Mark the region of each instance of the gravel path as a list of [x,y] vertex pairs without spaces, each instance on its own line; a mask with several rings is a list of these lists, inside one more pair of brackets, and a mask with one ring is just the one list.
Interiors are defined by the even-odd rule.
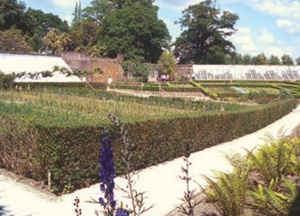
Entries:
[[[22,179],[19,179],[9,176],[0,173],[0,215],[3,216],[61,216],[69,216],[75,215],[73,204],[74,197],[78,196],[81,201],[80,206],[84,216],[88,216],[95,215],[94,210],[99,209],[99,205],[90,203],[93,198],[97,200],[100,195],[99,188],[99,183],[88,188],[82,189],[66,195],[56,197],[41,190],[34,186],[22,183]],[[192,179],[203,186],[206,184],[202,177],[204,175],[212,176],[212,170],[225,171],[230,171],[231,167],[224,157],[224,154],[233,154],[235,153],[246,154],[245,148],[252,149],[264,143],[263,138],[266,133],[271,134],[276,137],[279,131],[284,129],[286,135],[290,135],[293,129],[297,127],[300,122],[300,105],[294,111],[270,125],[256,132],[234,140],[195,153],[190,156],[190,161],[192,164],[189,171]],[[181,168],[184,164],[182,157],[175,160],[141,170],[136,178],[138,178],[135,188],[139,191],[145,191],[147,196],[146,205],[153,205],[153,207],[142,216],[154,216],[179,215],[178,212],[174,211],[175,207],[181,204],[180,198],[182,197],[184,190],[184,182],[178,177],[181,173]],[[125,195],[119,189],[115,193],[117,200],[121,200],[128,205],[129,201],[122,197]],[[115,181],[118,186],[125,188],[127,183],[121,178],[116,178]],[[193,183],[190,188],[198,190],[199,186]]]

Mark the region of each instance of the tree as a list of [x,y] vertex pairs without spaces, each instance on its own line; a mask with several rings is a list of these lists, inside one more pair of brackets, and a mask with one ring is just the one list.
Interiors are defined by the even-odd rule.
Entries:
[[108,0],[108,1],[112,7],[113,10],[117,10],[122,9],[126,7],[133,6],[131,5],[136,4],[150,8],[153,7],[154,0]]
[[67,33],[62,33],[60,32],[56,29],[51,29],[46,35],[44,39],[44,42],[46,50],[50,51],[52,55],[56,54],[60,53],[58,52],[69,50],[70,44],[71,44],[71,40],[68,35]]
[[[80,52],[88,53],[91,48],[97,45],[97,40],[101,31],[101,27],[98,26],[93,22],[85,20],[76,28],[72,28],[69,34],[71,40],[72,46],[71,50],[82,51]],[[93,53],[96,51],[94,49]]]
[[252,56],[249,54],[245,54],[243,57],[243,63],[244,65],[248,65],[252,64]]
[[282,65],[294,65],[293,59],[289,56],[290,55],[285,54],[281,57],[281,61]]
[[280,60],[277,56],[271,55],[269,59],[269,64],[272,65],[280,65],[280,63],[281,65]]
[[210,45],[210,47],[206,55],[203,56],[203,63],[214,64],[226,64],[229,58],[233,55],[234,55],[234,51],[231,49],[234,49],[234,47],[232,43],[228,41],[223,39],[220,35],[216,35],[214,39]]
[[300,57],[299,57],[295,59],[296,64],[299,65],[300,65]]
[[25,14],[26,7],[25,3],[21,2],[22,1],[18,2],[17,0],[0,0],[0,30],[4,31],[13,28],[22,30],[22,33],[25,34],[31,31],[30,26],[31,22],[29,17]]
[[84,8],[82,12],[83,12],[82,17],[85,20],[96,23],[97,25],[101,25],[102,22],[104,18],[107,14],[117,10],[120,10],[131,6],[135,4],[143,6],[150,8],[156,8],[156,6],[153,6],[154,0],[92,0],[91,2],[91,6]]
[[33,50],[27,43],[23,37],[22,36],[20,30],[10,30],[6,31],[0,31],[0,39],[1,37],[0,44],[0,50],[3,51],[22,52],[32,52]]
[[116,57],[118,53],[122,53],[125,60],[129,60],[141,62],[149,62],[156,63],[162,52],[162,47],[168,47],[168,43],[170,39],[169,33],[165,24],[163,21],[158,19],[157,14],[157,7],[150,8],[137,4],[133,4],[120,10],[116,10],[108,14],[103,20],[102,29],[99,40],[101,44],[107,48],[108,57]]
[[41,52],[44,48],[45,47],[44,42],[43,40],[46,34],[52,29],[57,29],[60,33],[65,33],[69,32],[69,27],[67,22],[62,20],[60,17],[51,13],[44,13],[43,11],[30,8],[26,11],[27,15],[31,17],[32,21],[31,26],[32,24],[32,28],[31,32],[32,32],[27,38],[28,43],[34,48],[34,50]]
[[136,77],[134,78],[138,81],[147,82],[149,74],[150,74],[151,66],[148,65],[140,62],[129,61],[125,61],[122,65],[122,66],[124,70],[124,75],[128,77]]
[[72,27],[76,27],[75,28],[80,25],[80,24],[82,20],[81,2],[80,0],[78,1],[80,2],[76,2],[75,10],[74,11],[73,15],[74,17],[72,21]]
[[158,61],[159,68],[161,73],[166,75],[170,75],[174,73],[174,70],[176,66],[176,63],[175,58],[172,52],[168,51],[164,51],[160,57]]
[[82,18],[87,21],[92,22],[98,25],[98,26],[101,25],[102,22],[106,14],[107,14],[112,11],[112,5],[108,2],[111,2],[108,0],[95,0],[91,1],[91,6],[89,6],[83,9],[82,13]]
[[0,0],[0,30],[5,31],[12,29],[19,30],[21,31],[21,36],[23,36],[27,43],[27,45],[31,46],[35,51],[42,51],[43,47],[43,38],[51,28],[55,28],[62,32],[67,32],[69,29],[67,21],[62,21],[59,17],[51,13],[47,14],[40,10],[35,10],[30,8],[26,10],[26,6],[24,2],[15,0]]
[[234,51],[231,55],[226,58],[226,64],[230,64],[239,65],[243,64],[243,58],[242,54],[235,52]]
[[226,37],[231,36],[236,30],[234,26],[239,17],[235,14],[225,11],[220,15],[220,10],[215,7],[215,1],[211,0],[206,0],[198,4],[192,5],[183,11],[183,17],[176,23],[181,25],[181,28],[184,29],[179,38],[177,38],[174,44],[175,46],[175,56],[179,58],[181,64],[190,62],[199,64],[200,63],[206,63],[215,58],[212,56],[217,56],[225,54],[230,54],[235,48],[232,43],[226,40]]
[[254,56],[252,60],[253,64],[258,65],[266,65],[268,64],[268,60],[264,53],[262,53],[258,54],[255,58]]

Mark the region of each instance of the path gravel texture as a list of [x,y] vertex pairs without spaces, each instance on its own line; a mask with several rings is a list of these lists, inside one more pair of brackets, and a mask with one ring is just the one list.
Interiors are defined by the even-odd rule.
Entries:
[[[93,199],[97,200],[100,195],[99,184],[73,192],[73,193],[57,197],[42,191],[30,185],[24,184],[17,179],[6,175],[0,174],[0,215],[27,216],[61,216],[71,216],[75,215],[73,203],[75,197],[79,197],[83,216],[88,216],[95,215],[95,210],[101,210],[100,205],[89,202]],[[196,182],[191,185],[191,189],[200,190],[199,184],[205,187],[206,183],[201,175],[213,176],[212,170],[225,171],[231,171],[232,167],[226,160],[224,155],[238,153],[242,155],[246,154],[246,149],[252,150],[265,142],[263,138],[268,134],[278,138],[278,133],[283,130],[285,136],[290,135],[292,131],[300,122],[300,105],[290,113],[272,124],[254,133],[242,137],[192,154],[189,159],[192,164],[189,169],[192,180]],[[185,184],[179,177],[181,174],[181,167],[185,165],[182,157],[175,160],[147,168],[138,172],[135,179],[135,188],[139,191],[146,191],[145,198],[146,207],[152,205],[154,206],[142,216],[164,216],[172,212],[176,215],[175,207],[181,204],[180,198],[183,196]],[[129,205],[130,202],[122,196],[126,195],[119,190],[115,191],[117,200]],[[119,187],[126,188],[126,181],[122,178],[116,178],[115,181]]]

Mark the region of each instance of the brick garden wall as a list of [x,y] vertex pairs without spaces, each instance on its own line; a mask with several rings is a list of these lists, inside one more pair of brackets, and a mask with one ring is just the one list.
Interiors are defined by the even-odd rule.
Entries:
[[122,65],[123,59],[121,55],[117,56],[119,57],[115,59],[103,58],[92,58],[86,55],[80,53],[74,52],[65,52],[60,55],[63,59],[69,66],[72,70],[78,70],[97,71],[97,69],[100,69],[103,73],[96,72],[92,73],[87,77],[87,81],[92,82],[107,82],[108,77],[110,76],[115,81],[119,80],[124,77],[123,76],[123,70]]
[[[99,68],[104,72],[102,74],[96,72],[91,75],[87,77],[87,81],[92,82],[104,82],[106,83],[109,76],[115,81],[117,81],[123,78],[123,70],[122,65],[123,59],[121,55],[114,59],[104,58],[92,58],[86,55],[80,53],[74,52],[65,52],[60,55],[66,63],[67,63],[72,70],[77,70],[75,69],[92,71]],[[176,65],[175,72],[174,70],[175,79],[183,80],[190,79],[192,75],[193,70],[192,65]],[[153,77],[157,77],[158,71],[157,64],[148,64],[154,69],[151,74]]]
[[192,76],[193,70],[192,65],[176,65],[176,67],[174,73],[175,79],[180,80],[188,80],[192,78]]

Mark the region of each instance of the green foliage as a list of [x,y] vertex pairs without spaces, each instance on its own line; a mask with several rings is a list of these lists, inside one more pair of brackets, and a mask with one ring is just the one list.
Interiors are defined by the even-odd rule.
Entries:
[[247,95],[248,99],[252,100],[258,103],[259,104],[264,104],[268,103],[274,99],[274,97],[271,97],[273,96],[267,94],[265,90],[261,90],[259,91],[250,91]]
[[76,2],[76,4],[73,15],[74,17],[72,21],[72,27],[76,27],[75,28],[82,22],[82,13],[81,6],[81,2],[79,1],[80,2]]
[[[32,50],[37,51],[42,51],[44,47],[42,39],[51,28],[56,28],[63,32],[68,32],[68,25],[66,21],[62,21],[59,17],[50,13],[46,14],[40,10],[35,10],[30,8],[26,11],[26,6],[24,2],[19,2],[15,0],[0,0],[0,31],[16,30],[20,32],[19,37],[26,41],[26,46],[31,48],[29,49],[9,49],[9,51],[16,51],[31,52]],[[11,47],[20,47],[21,39],[16,38],[16,35],[12,35],[15,37],[7,41],[13,41],[17,42],[15,46],[11,46],[14,44],[13,43],[9,43]]]
[[300,65],[300,57],[298,57],[295,59],[296,65]]
[[[106,119],[107,113],[112,113],[122,119],[126,126],[131,142],[135,144],[132,150],[132,166],[134,170],[140,169],[179,157],[185,154],[184,150],[189,145],[191,153],[211,146],[210,142],[215,144],[227,141],[248,133],[255,131],[286,114],[295,107],[295,101],[288,100],[262,106],[258,109],[249,108],[238,111],[230,111],[226,112],[200,110],[195,103],[195,110],[189,110],[190,102],[175,99],[172,103],[165,103],[161,98],[149,98],[148,102],[137,102],[148,99],[119,97],[115,95],[107,100],[106,97],[100,99],[98,93],[94,92],[87,97],[83,93],[81,97],[68,95],[65,90],[57,88],[56,94],[38,92],[32,83],[31,90],[36,92],[1,92],[0,115],[6,128],[0,128],[0,147],[6,162],[0,165],[12,169],[18,165],[20,172],[35,179],[47,182],[47,173],[51,172],[51,183],[52,191],[58,194],[72,191],[78,188],[85,187],[98,181],[98,152],[94,150],[99,148],[99,132],[102,126],[110,128],[112,132],[116,171],[117,175],[124,174],[121,146],[121,141],[117,139],[116,128]],[[9,152],[23,152],[20,139],[24,136],[23,131],[30,131],[25,147],[30,152],[23,157]],[[18,162],[19,158],[26,161],[26,157],[30,163]],[[152,99],[156,100],[158,105],[152,104]],[[178,108],[178,103],[182,103],[183,107]],[[171,108],[169,104],[175,104]],[[20,131],[19,127],[25,127]],[[210,133],[214,130],[218,133]],[[17,137],[16,133],[21,133]]]
[[149,62],[156,63],[162,52],[162,47],[167,47],[167,43],[170,37],[165,23],[157,18],[157,7],[148,7],[138,4],[132,4],[121,9],[113,11],[104,17],[102,26],[101,39],[100,43],[106,47],[108,57],[116,57],[118,53],[123,53],[125,60],[128,60],[142,62]]
[[56,29],[52,29],[48,31],[44,38],[45,51],[46,50],[52,53],[53,54],[57,54],[63,51],[64,51],[68,50],[68,46],[70,46],[71,40],[67,34],[66,33],[62,33],[58,30]]
[[29,44],[33,47],[35,51],[37,51],[41,52],[45,50],[45,45],[43,41],[43,39],[47,33],[50,29],[57,29],[59,32],[66,33],[69,31],[69,27],[67,22],[62,20],[60,17],[51,13],[44,13],[43,11],[30,8],[26,11],[26,15],[27,15],[32,18],[31,19],[31,33],[28,35],[27,40]]
[[290,174],[295,174],[293,173],[295,170],[299,170],[300,167],[297,163],[296,158],[293,154],[293,150],[294,148],[289,141],[285,140],[279,140],[278,142],[274,142],[269,145],[265,145],[260,148],[255,154],[251,151],[248,151],[249,163],[251,165],[251,169],[258,170],[261,174],[266,184],[275,180],[281,180],[282,176]]
[[101,31],[101,29],[96,23],[86,20],[79,22],[77,26],[77,28],[73,27],[69,33],[69,36],[71,40],[70,45],[70,50],[73,50],[81,52],[86,53],[93,57],[101,57],[105,55],[106,50],[105,46],[98,44],[97,38],[98,38]]
[[1,31],[0,29],[0,39],[1,37],[0,44],[0,49],[1,51],[20,52],[32,52],[33,50],[28,44],[19,32],[14,30],[13,32],[12,30],[6,31]]
[[204,190],[207,197],[207,201],[213,203],[217,210],[220,215],[227,216],[238,216],[243,215],[246,201],[246,193],[248,185],[247,179],[248,175],[248,169],[236,168],[233,173],[228,174],[220,172],[216,174],[216,181],[211,179],[206,176],[203,177],[207,182],[209,186],[206,190]]
[[121,159],[122,159],[123,167],[125,171],[123,177],[127,182],[126,188],[119,188],[122,190],[127,194],[127,199],[128,197],[131,201],[132,205],[132,209],[129,211],[133,216],[137,216],[141,215],[145,212],[152,208],[154,206],[146,206],[145,202],[146,196],[145,197],[146,192],[139,192],[135,187],[136,181],[133,180],[135,175],[138,175],[138,172],[132,167],[134,158],[132,156],[132,150],[135,148],[134,143],[130,142],[125,125],[121,122],[114,116],[110,114],[109,113],[109,118],[114,125],[119,130],[121,142],[123,143]]
[[[180,58],[180,63],[194,63],[198,64],[209,63],[225,63],[223,62],[210,62],[219,59],[214,57],[222,57],[229,54],[233,51],[234,47],[232,43],[224,38],[231,35],[235,32],[234,26],[239,17],[237,15],[227,11],[223,11],[222,15],[220,10],[216,8],[214,0],[207,0],[200,3],[190,6],[183,11],[183,16],[178,23],[179,23],[184,30],[174,43],[175,47],[175,56]],[[226,32],[222,30],[226,28]]]
[[255,57],[252,58],[252,63],[256,65],[266,65],[268,64],[268,60],[264,53],[261,53],[259,54]]
[[15,75],[11,74],[3,74],[0,70],[0,91],[1,89],[3,90],[7,90],[12,88],[13,87],[14,79],[16,78]]
[[161,55],[158,61],[159,69],[160,67],[160,72],[163,74],[169,75],[173,74],[175,69],[176,63],[173,53],[169,51],[164,51]]
[[256,189],[248,192],[252,200],[251,205],[250,203],[250,208],[255,209],[256,214],[259,213],[263,215],[273,216],[274,215],[288,215],[290,207],[291,207],[298,194],[298,191],[295,183],[291,180],[287,179],[283,179],[282,184],[284,191],[278,192],[277,187],[278,183],[273,180],[269,183],[267,187],[259,184]]
[[272,65],[280,65],[281,63],[279,57],[272,55],[271,55],[269,59],[269,64]]
[[126,61],[122,64],[122,66],[124,71],[124,75],[128,77],[135,77],[139,79],[138,81],[142,82],[146,82],[148,81],[148,77],[150,73],[151,69],[151,65],[144,64],[140,62]]
[[[233,167],[233,171],[227,174],[220,172],[215,173],[215,180],[204,176],[208,184],[204,191],[207,197],[207,201],[212,203],[215,207],[220,215],[266,215],[270,216],[277,215],[288,215],[290,209],[298,194],[299,194],[297,185],[299,170],[299,140],[295,140],[280,138],[282,139],[269,141],[270,143],[264,145],[257,151],[248,152],[248,156],[244,157],[239,155],[227,156],[227,158]],[[270,173],[268,169],[273,170],[273,174],[265,174]]]
[[18,29],[22,31],[22,35],[27,33],[31,30],[30,27],[31,21],[30,17],[27,16],[25,12],[26,7],[24,2],[20,2],[16,0],[1,0],[0,3],[0,21],[1,19],[0,26],[0,31],[7,30],[14,28]]
[[210,92],[205,88],[199,84],[191,80],[192,81],[189,81],[191,84],[199,88],[203,94],[214,99],[217,99],[217,95],[211,92]]
[[90,4],[92,5],[90,6],[88,6],[82,10],[82,18],[87,21],[94,23],[98,25],[102,24],[103,19],[106,14],[112,10],[111,6],[108,0],[92,0]]
[[281,57],[281,61],[282,65],[294,65],[293,59],[289,56],[290,55],[285,54]]

